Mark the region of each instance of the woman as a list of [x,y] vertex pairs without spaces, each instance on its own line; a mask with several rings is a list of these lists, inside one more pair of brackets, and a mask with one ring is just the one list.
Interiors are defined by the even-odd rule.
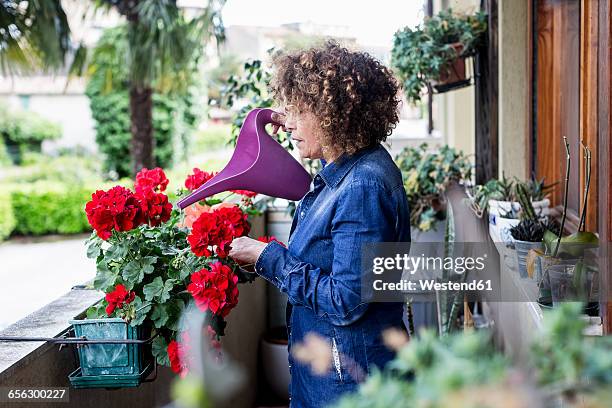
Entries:
[[382,342],[381,333],[389,327],[402,327],[402,303],[369,303],[361,295],[361,249],[363,244],[379,242],[406,242],[410,241],[409,210],[400,172],[387,151],[381,145],[398,121],[398,85],[389,70],[367,54],[350,51],[334,42],[327,42],[324,46],[277,56],[273,62],[275,69],[271,86],[274,97],[285,110],[276,115],[275,133],[281,125],[290,133],[302,158],[320,159],[324,167],[314,178],[310,190],[298,204],[293,221],[288,248],[274,241],[267,244],[245,237],[233,240],[230,256],[240,263],[255,263],[256,272],[288,295],[287,318],[290,352],[292,345],[303,342],[305,335],[313,333],[326,340],[331,348],[330,370],[323,375],[314,374],[308,366],[290,357],[292,407],[324,407],[335,401],[341,394],[355,389],[359,381],[375,366],[381,367],[394,356]]

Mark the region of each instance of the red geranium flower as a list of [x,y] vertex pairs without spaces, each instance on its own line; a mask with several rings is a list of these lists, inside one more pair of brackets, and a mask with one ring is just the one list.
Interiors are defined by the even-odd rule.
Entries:
[[280,244],[285,247],[287,246],[282,242],[278,240],[275,236],[261,236],[256,239],[261,242],[268,243],[274,241],[278,242]]
[[230,190],[231,192],[251,198],[255,197],[257,194],[257,193],[252,191],[246,190]]
[[157,193],[152,190],[144,190],[137,194],[137,195],[141,202],[148,224],[152,226],[158,226],[161,224],[166,222],[170,218],[172,209],[172,204],[170,204],[166,195],[162,193]]
[[186,363],[186,357],[187,351],[184,343],[180,343],[173,339],[167,346],[167,351],[172,371],[178,374],[183,378],[188,372],[188,367]]
[[219,222],[218,215],[214,212],[206,212],[201,214],[193,224],[191,233],[188,237],[192,252],[198,256],[211,256],[212,254],[210,247],[219,243],[220,239],[219,238],[222,226]]
[[116,308],[123,308],[124,304],[128,304],[132,302],[135,298],[135,293],[132,291],[128,292],[123,284],[118,284],[112,292],[106,294],[105,298],[108,303],[106,310],[107,315],[110,316],[114,312]]
[[150,191],[159,192],[165,191],[166,188],[169,182],[162,168],[157,167],[151,170],[146,169],[148,168],[143,168],[136,176],[135,188],[136,192]]
[[193,191],[200,187],[216,174],[212,172],[208,173],[197,168],[193,168],[193,173],[186,178],[185,182],[185,186],[188,190]]
[[193,224],[191,232],[188,238],[192,251],[198,256],[211,256],[212,252],[211,247],[216,246],[216,252],[219,257],[223,258],[227,257],[230,247],[231,242],[234,238],[248,234],[250,226],[246,220],[247,216],[239,207],[233,205],[229,206],[221,206],[215,209],[211,212],[202,213]]
[[247,214],[242,211],[238,206],[233,206],[229,207],[221,207],[215,211],[223,221],[230,231],[233,237],[237,237],[245,235],[250,231],[250,226],[247,221]]
[[210,265],[210,270],[204,268],[196,272],[191,275],[191,283],[187,286],[187,290],[192,294],[199,309],[203,311],[209,310],[214,314],[224,317],[235,307],[238,302],[238,277],[233,272],[231,268],[219,262],[215,262]]
[[212,327],[213,326],[209,325],[207,327],[207,334],[209,335],[210,343],[211,347],[216,350],[220,350],[221,348],[221,343],[219,339],[219,337],[216,332]]
[[135,195],[127,188],[120,186],[116,186],[107,191],[99,190],[92,194],[92,200],[87,203],[85,209],[89,223],[96,232],[99,237],[105,240],[111,236],[113,229],[117,231],[128,231],[142,224],[145,220],[144,214],[141,203]]

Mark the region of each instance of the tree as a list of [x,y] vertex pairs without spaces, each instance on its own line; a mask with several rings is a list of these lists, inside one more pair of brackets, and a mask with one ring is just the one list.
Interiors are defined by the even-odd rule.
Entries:
[[134,174],[144,167],[152,168],[155,164],[153,155],[154,143],[152,117],[152,104],[153,84],[163,88],[182,86],[189,82],[189,77],[193,72],[192,65],[195,53],[201,52],[204,41],[214,37],[220,42],[224,37],[224,30],[220,12],[225,0],[210,0],[197,17],[188,20],[177,6],[176,0],[98,0],[98,2],[114,8],[125,17],[128,23],[128,61],[126,61],[129,73],[130,117],[131,124],[133,169]]
[[[145,166],[150,168],[155,165],[153,153],[154,145],[152,118],[152,96],[156,88],[163,89],[185,86],[194,72],[193,64],[202,51],[204,42],[214,37],[219,42],[224,39],[224,29],[220,12],[226,0],[210,0],[193,18],[187,18],[175,0],[92,0],[95,8],[114,9],[126,18],[128,29],[128,57],[125,63],[129,72],[130,117],[132,138],[131,150],[134,174]],[[3,0],[0,4],[0,63],[4,66],[10,63],[23,66],[32,65],[40,58],[42,66],[62,66],[69,47],[70,29],[60,0],[33,0],[26,2]],[[74,51],[74,61],[69,71],[82,73],[87,62],[86,52],[83,46]]]
[[24,1],[2,0],[0,4],[0,72],[4,75],[39,67],[57,68],[63,65],[65,56],[69,48],[70,42],[70,29],[67,18],[61,4],[61,0],[43,0],[23,2]]

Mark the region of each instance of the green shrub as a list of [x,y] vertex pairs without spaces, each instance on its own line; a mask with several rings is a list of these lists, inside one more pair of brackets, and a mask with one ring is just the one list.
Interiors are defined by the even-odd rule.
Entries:
[[471,179],[472,166],[469,157],[462,152],[446,145],[432,151],[426,142],[417,147],[407,147],[398,154],[395,160],[402,173],[404,184],[411,212],[411,225],[422,231],[427,231],[433,229],[436,221],[445,219],[446,215],[442,204],[444,200],[443,194],[450,183],[458,181]]
[[10,199],[16,222],[14,233],[21,235],[70,234],[78,233],[90,230],[84,210],[86,202],[91,198],[91,194],[95,189],[81,185],[75,185],[57,182],[40,182],[26,184],[10,184],[6,187],[11,197]]
[[[100,151],[104,156],[104,170],[113,173],[118,177],[126,177],[131,175],[132,168],[130,152],[131,144],[128,73],[126,69],[127,51],[126,27],[120,26],[105,31],[93,52],[90,70],[91,75],[85,92],[89,98],[93,118],[96,123],[96,141]],[[153,97],[153,123],[155,143],[154,157],[157,166],[165,168],[172,166],[176,145],[185,145],[199,118],[198,97],[198,90],[196,86],[187,86],[179,92],[154,92]]]
[[38,113],[27,111],[10,110],[5,106],[0,104],[0,137],[3,141],[4,146],[14,164],[20,164],[24,153],[30,151],[39,151],[43,141],[48,140],[55,140],[61,137],[62,131],[59,125],[42,117]]
[[193,152],[198,153],[221,149],[227,146],[232,137],[232,131],[230,125],[221,124],[219,125],[211,125],[205,129],[196,133],[193,142]]
[[0,137],[0,166],[7,166],[12,164],[12,162],[8,154],[6,146],[2,137]]
[[37,154],[30,153],[24,156],[23,166],[15,167],[15,166],[4,169],[3,174],[3,181],[7,183],[31,183],[42,180],[49,181],[60,181],[64,183],[75,183],[82,184],[86,183],[92,185],[102,183],[99,160],[95,157],[83,157],[67,156],[53,157]]
[[10,194],[6,191],[0,191],[0,241],[4,240],[12,233],[15,227],[16,222],[12,206]]

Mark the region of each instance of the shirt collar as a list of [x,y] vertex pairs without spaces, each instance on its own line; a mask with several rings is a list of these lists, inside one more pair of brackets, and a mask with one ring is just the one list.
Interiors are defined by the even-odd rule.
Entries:
[[375,149],[380,145],[375,146],[375,147],[363,149],[351,155],[344,153],[337,159],[331,163],[327,163],[323,158],[321,162],[324,166],[322,170],[318,173],[325,183],[330,187],[334,187],[341,181],[357,162],[362,157],[367,153]]

